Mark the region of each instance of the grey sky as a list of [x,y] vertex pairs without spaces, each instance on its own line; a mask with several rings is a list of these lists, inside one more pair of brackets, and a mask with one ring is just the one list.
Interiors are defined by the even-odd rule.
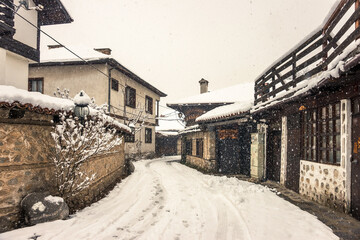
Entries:
[[[74,23],[42,28],[48,33],[83,57],[89,57],[81,51],[86,48],[90,50],[96,47],[110,47],[113,51],[113,56],[122,64],[164,92],[169,96],[162,100],[162,104],[199,93],[199,86],[198,81],[202,78],[209,80],[209,90],[214,90],[242,82],[254,81],[257,76],[275,60],[286,52],[322,23],[325,17],[336,0],[174,0],[61,0],[74,18]],[[42,55],[47,56],[45,46],[53,42],[42,35]],[[69,56],[65,54],[57,57]]]

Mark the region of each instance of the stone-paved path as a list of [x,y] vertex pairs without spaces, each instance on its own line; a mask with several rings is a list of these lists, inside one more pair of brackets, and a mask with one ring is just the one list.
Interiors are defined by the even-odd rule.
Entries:
[[[335,211],[329,208],[312,201],[291,190],[290,190],[279,184],[275,182],[271,181],[267,181],[260,184],[271,188],[275,188],[279,192],[279,196],[297,206],[301,209],[310,213],[316,216],[321,221],[332,229],[335,235],[344,240],[360,240],[360,222],[349,215]],[[240,179],[247,180],[242,178]]]

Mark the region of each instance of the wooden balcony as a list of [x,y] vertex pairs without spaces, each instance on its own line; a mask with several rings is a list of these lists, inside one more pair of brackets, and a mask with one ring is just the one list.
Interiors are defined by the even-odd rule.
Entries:
[[[326,23],[314,32],[274,64],[267,69],[263,74],[256,79],[255,84],[255,107],[271,100],[280,100],[288,95],[286,93],[294,92],[302,81],[307,80],[324,71],[333,68],[333,61],[336,62],[336,58],[346,50],[347,53],[349,45],[360,37],[360,30],[359,25],[360,9],[358,5],[359,0],[342,0],[326,22]],[[357,49],[355,49],[347,55],[354,55]]]
[[0,36],[8,36],[12,37],[13,36],[15,32],[14,25],[14,16],[13,12],[9,7],[13,8],[13,1],[11,0],[2,0],[0,4]]

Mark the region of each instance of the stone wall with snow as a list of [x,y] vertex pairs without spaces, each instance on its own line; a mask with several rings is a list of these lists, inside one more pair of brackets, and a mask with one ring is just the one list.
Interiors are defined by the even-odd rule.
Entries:
[[[12,229],[20,224],[21,215],[20,210],[20,201],[29,193],[47,191],[54,195],[57,193],[55,185],[53,165],[50,161],[49,152],[53,150],[51,134],[53,123],[53,115],[18,109],[5,107],[0,107],[0,232],[6,231]],[[73,209],[83,207],[100,198],[104,191],[117,182],[123,176],[124,170],[124,143],[112,153],[105,155],[94,157],[85,165],[83,170],[92,173],[96,173],[96,178],[92,185],[77,196],[72,198],[70,206]]]

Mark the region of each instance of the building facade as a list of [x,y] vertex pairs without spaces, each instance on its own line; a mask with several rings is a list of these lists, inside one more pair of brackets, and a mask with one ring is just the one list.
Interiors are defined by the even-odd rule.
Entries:
[[360,217],[359,173],[360,169],[359,158],[359,97],[360,93],[359,86],[359,44],[360,30],[358,22],[360,12],[356,0],[341,1],[334,11],[319,29],[311,36],[306,38],[280,60],[263,72],[255,82],[255,105],[252,110],[253,118],[260,122],[251,145],[259,147],[264,154],[251,156],[255,161],[262,162],[263,172],[256,177],[277,181],[289,188],[315,201],[339,210],[349,212],[356,218]]
[[67,23],[71,23],[73,21],[60,0],[43,1],[45,0],[27,0],[21,3],[11,0],[3,0],[0,5],[0,80],[0,85],[10,85],[22,89],[27,89],[28,82],[28,64],[38,62],[40,58],[40,32],[39,28],[42,26]]
[[[125,151],[127,157],[132,157],[138,155],[151,155],[155,153],[155,128],[159,111],[159,105],[160,97],[165,97],[165,94],[124,67],[114,59],[110,58],[100,58],[96,59],[88,59],[87,62],[76,60],[70,60],[64,61],[60,60],[44,62],[30,65],[28,87],[29,91],[39,91],[51,96],[59,89],[68,89],[70,93],[75,93],[84,90],[89,96],[94,98],[96,105],[108,104],[108,110],[112,116],[116,117],[126,124],[133,123],[135,127],[135,136],[126,138]],[[42,88],[35,87],[42,85]]]
[[200,82],[200,95],[195,96],[180,100],[176,103],[168,104],[168,106],[172,107],[184,114],[187,126],[184,130],[180,132],[182,137],[182,162],[206,172],[226,174],[237,174],[250,175],[250,132],[252,123],[249,115],[249,111],[252,105],[253,84],[244,83],[228,88],[217,90],[209,93],[206,86],[209,82],[203,79]]

